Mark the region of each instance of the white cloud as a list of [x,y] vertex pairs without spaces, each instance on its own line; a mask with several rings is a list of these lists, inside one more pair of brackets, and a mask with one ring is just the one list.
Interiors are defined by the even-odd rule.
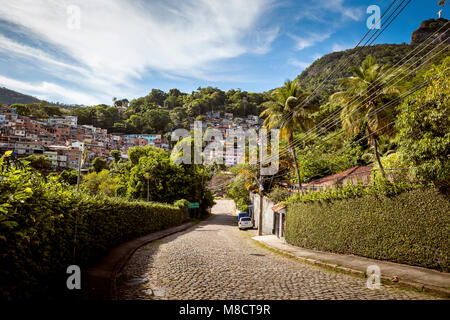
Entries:
[[76,66],[65,63],[56,59],[39,49],[24,45],[10,39],[0,34],[0,52],[3,52],[5,54],[13,54],[20,55],[24,57],[38,60],[44,63],[53,65],[54,67],[58,67],[74,71],[81,73],[87,73],[84,69]]
[[[359,21],[363,18],[364,14],[364,10],[360,7],[354,7],[349,5],[345,5],[343,0],[316,0],[307,5],[302,9],[301,13],[297,15],[296,19],[299,20],[304,20],[304,19],[322,22],[329,24],[331,20],[333,23],[340,22],[348,20]],[[335,16],[332,20],[328,19],[329,13]]]
[[307,68],[311,63],[309,62],[305,62],[298,60],[294,58],[290,58],[288,61],[288,63],[292,65],[300,68],[303,69]]
[[[42,0],[18,0],[4,2],[0,7],[0,18],[19,26],[34,39],[58,49],[63,54],[76,62],[68,63],[42,50],[2,36],[0,47],[24,58],[37,60],[51,69],[68,71],[65,80],[77,82],[81,79],[87,87],[102,86],[103,93],[116,89],[133,85],[133,81],[141,79],[151,71],[157,71],[170,77],[180,77],[208,78],[208,73],[213,71],[212,63],[222,59],[233,58],[247,53],[264,54],[268,52],[279,31],[278,27],[268,28],[260,24],[272,4],[272,0],[223,1],[219,0],[174,0],[169,2],[162,0],[148,2],[144,1],[106,0],[87,1],[73,0],[48,1]],[[67,26],[68,15],[66,10],[69,5],[77,5],[81,11],[80,29],[71,30]],[[61,76],[61,72],[54,72],[56,76]],[[108,92],[111,96],[118,93]],[[72,101],[85,103],[87,101]]]
[[273,42],[278,35],[279,34],[279,30],[280,28],[278,26],[271,29],[265,31],[257,32],[255,35],[255,39],[256,45],[254,49],[253,50],[254,53],[259,54],[264,54],[270,51],[272,42]]
[[332,47],[332,51],[334,52],[343,51],[354,47],[355,46],[349,45],[344,45],[336,43],[334,43]]
[[[13,79],[11,78],[0,75],[0,85],[14,90],[30,93],[32,95],[44,100],[52,100],[49,98],[55,96],[67,101],[80,102],[88,104],[95,104],[100,103],[97,97],[91,96],[84,93],[68,89],[56,84],[44,81],[39,83],[30,83]],[[107,99],[106,95],[103,99]]]
[[295,42],[296,43],[295,47],[296,48],[294,49],[299,51],[304,49],[308,47],[310,47],[327,39],[331,36],[331,31],[330,33],[316,34],[311,34],[307,36],[303,37],[298,36],[290,34],[289,35]]

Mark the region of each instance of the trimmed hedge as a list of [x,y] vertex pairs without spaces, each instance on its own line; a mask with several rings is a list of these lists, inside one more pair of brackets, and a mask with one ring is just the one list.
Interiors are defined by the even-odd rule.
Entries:
[[286,242],[301,247],[344,254],[351,254],[355,255],[436,269],[447,272],[450,270],[450,203],[448,194],[443,194],[432,188],[421,188],[392,196],[382,195],[366,195],[362,197],[336,200],[305,202],[289,202],[286,221]]
[[77,193],[72,189],[53,180],[46,181],[29,170],[17,170],[10,172],[3,170],[0,175],[0,299],[37,298],[37,297],[52,298],[59,297],[68,291],[65,287],[66,269],[71,264],[79,265],[82,270],[94,263],[110,249],[128,240],[153,232],[182,224],[187,218],[186,201],[180,201],[175,205],[146,202],[132,202],[117,198],[93,197]]

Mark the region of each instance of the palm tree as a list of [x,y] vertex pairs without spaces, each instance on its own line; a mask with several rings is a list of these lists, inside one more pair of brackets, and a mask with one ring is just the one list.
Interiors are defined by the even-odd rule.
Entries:
[[312,128],[314,124],[310,114],[318,108],[310,103],[304,103],[308,95],[299,88],[298,81],[296,78],[294,81],[286,80],[283,87],[275,89],[271,94],[272,100],[262,104],[266,109],[260,115],[260,117],[267,117],[264,121],[263,126],[268,129],[276,128],[280,128],[280,138],[287,140],[293,158],[298,180],[299,188],[301,188],[301,178],[294,144],[294,131],[297,130],[304,132]]
[[389,128],[388,124],[391,122],[393,106],[380,109],[379,108],[389,102],[400,92],[400,86],[389,85],[390,80],[399,72],[391,72],[390,65],[379,66],[371,56],[367,56],[361,66],[351,68],[353,76],[346,78],[340,80],[340,84],[344,87],[344,91],[338,92],[330,96],[330,101],[341,103],[343,106],[340,116],[343,129],[348,131],[349,135],[353,135],[365,129],[366,130],[369,142],[373,146],[375,158],[385,178],[384,168],[381,163],[378,148],[378,138],[383,134],[389,132]]

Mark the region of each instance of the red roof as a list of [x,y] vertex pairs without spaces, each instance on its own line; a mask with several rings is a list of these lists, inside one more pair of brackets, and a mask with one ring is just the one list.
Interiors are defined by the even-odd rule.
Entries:
[[348,177],[349,176],[366,176],[370,175],[373,166],[358,166],[351,168],[338,173],[309,182],[308,184],[312,184],[316,185],[320,184],[324,182],[332,181],[336,181],[336,182],[344,179]]
[[286,206],[284,203],[279,203],[273,206],[272,207],[271,209],[275,212],[277,212],[287,207]]

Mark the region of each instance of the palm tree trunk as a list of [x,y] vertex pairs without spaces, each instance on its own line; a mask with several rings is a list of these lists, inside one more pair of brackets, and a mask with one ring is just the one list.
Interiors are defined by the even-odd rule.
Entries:
[[[381,163],[380,156],[378,152],[377,140],[377,136],[375,135],[373,135],[374,151],[376,159],[382,174],[383,178],[386,178],[385,172],[383,167]],[[369,136],[370,134],[370,129],[369,131]]]
[[289,140],[289,145],[291,145],[291,150],[292,155],[294,162],[294,163],[296,170],[298,180],[299,190],[300,192],[302,187],[301,182],[301,178],[299,170],[299,168],[296,156],[295,146],[292,145],[293,143],[293,138],[292,133]]

